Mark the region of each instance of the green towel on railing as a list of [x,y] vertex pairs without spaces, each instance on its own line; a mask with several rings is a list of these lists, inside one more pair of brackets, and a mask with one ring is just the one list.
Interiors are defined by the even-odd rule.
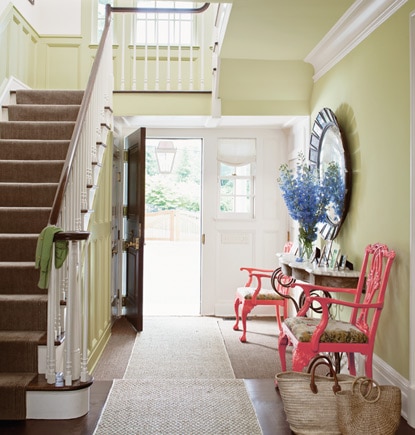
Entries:
[[[49,225],[43,229],[38,238],[37,242],[35,266],[36,269],[40,269],[40,276],[38,286],[40,288],[46,289],[49,285],[49,279],[51,264],[51,259],[54,234],[64,231],[60,228],[52,225]],[[68,250],[68,241],[57,241],[55,244],[55,268],[61,268],[67,256]]]

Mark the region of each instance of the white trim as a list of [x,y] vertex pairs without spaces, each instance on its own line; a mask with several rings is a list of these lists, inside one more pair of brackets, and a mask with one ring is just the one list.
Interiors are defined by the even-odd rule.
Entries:
[[306,57],[304,61],[312,64],[315,72],[313,78],[315,82],[327,72],[357,46],[378,27],[398,10],[408,0],[379,0],[373,1],[361,0],[357,0],[346,12],[324,37],[319,43]]
[[[31,89],[18,79],[11,75],[8,79],[6,77],[3,81],[0,87],[0,106],[6,106],[12,103],[10,96],[11,91],[19,89]],[[0,112],[0,120],[7,120],[7,109],[4,114]]]
[[[414,197],[415,193],[414,189],[415,177],[415,88],[415,10],[410,15],[410,111],[410,264],[412,264],[415,250],[415,204]],[[410,267],[410,284],[409,329],[410,333],[409,338],[409,372],[408,401],[408,409],[412,412],[408,412],[408,424],[415,428],[415,271],[413,267]]]
[[90,387],[75,390],[43,391],[26,391],[26,419],[37,419],[58,420],[78,418],[85,415],[89,412],[90,394]]
[[393,385],[398,386],[401,390],[402,403],[401,414],[407,421],[409,425],[413,426],[413,421],[411,424],[411,418],[413,419],[414,413],[409,411],[413,408],[411,408],[411,386],[407,379],[402,376],[375,354],[373,354],[373,377],[379,385]]

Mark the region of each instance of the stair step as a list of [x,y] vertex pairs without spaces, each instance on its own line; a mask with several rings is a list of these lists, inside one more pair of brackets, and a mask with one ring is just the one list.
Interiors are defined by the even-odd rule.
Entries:
[[0,182],[0,206],[9,206],[14,207],[18,206],[25,207],[43,207],[50,206],[53,202],[57,188],[58,183],[4,183]]
[[9,234],[0,234],[0,262],[31,262],[35,261],[35,257],[38,234]]
[[65,160],[70,141],[68,140],[30,140],[0,139],[0,160]]
[[27,401],[27,413],[26,418],[31,419],[72,419],[80,417],[88,413],[89,407],[90,388],[93,382],[92,378],[86,382],[82,382],[78,380],[72,382],[71,386],[56,387],[54,384],[48,384],[43,374],[33,379],[27,387],[26,397]]
[[0,331],[0,373],[7,372],[28,372],[30,373],[37,372],[38,368],[38,347],[41,340],[45,335],[45,331]]
[[51,208],[45,207],[0,207],[0,233],[22,233],[26,234],[29,233],[40,233],[47,224],[49,219]]
[[47,331],[47,295],[17,295],[13,294],[9,295],[0,294],[0,311],[2,315],[0,318],[0,330],[7,331],[23,331],[27,330],[42,331]]
[[0,262],[0,274],[1,278],[0,283],[0,294],[46,294],[48,290],[40,289],[37,285],[40,277],[39,270],[35,269],[34,254],[33,257],[33,261]]
[[37,373],[0,373],[0,420],[22,420],[26,419],[26,387],[31,381],[37,377]]
[[79,111],[80,105],[25,105],[17,104],[7,106],[8,118],[9,121],[75,121]]
[[57,183],[60,178],[64,162],[60,160],[0,160],[0,182],[11,182],[34,183]]
[[56,140],[70,140],[74,128],[75,122],[66,121],[56,122],[43,122],[39,121],[35,122],[27,121],[4,121],[0,123],[0,138],[5,139],[29,139],[34,140],[54,138]]
[[85,91],[73,90],[44,90],[24,89],[20,89],[15,91],[16,99],[16,104],[52,104],[65,105],[69,104],[80,105]]

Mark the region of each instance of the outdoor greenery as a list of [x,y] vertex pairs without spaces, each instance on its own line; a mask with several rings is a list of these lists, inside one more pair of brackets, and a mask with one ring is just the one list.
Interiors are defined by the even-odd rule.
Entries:
[[173,210],[200,211],[201,167],[201,160],[200,147],[196,149],[191,147],[178,147],[174,163],[174,167],[171,174],[159,174],[154,147],[148,147],[146,154],[146,212],[152,212],[166,210]]

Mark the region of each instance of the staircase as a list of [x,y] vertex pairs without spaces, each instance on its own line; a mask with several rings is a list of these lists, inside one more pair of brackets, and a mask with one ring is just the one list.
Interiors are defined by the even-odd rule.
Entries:
[[[52,384],[47,384],[44,378],[45,368],[45,351],[47,324],[47,290],[38,288],[39,271],[34,268],[37,237],[47,224],[68,148],[83,95],[83,91],[58,91],[16,90],[10,97],[11,104],[3,108],[3,120],[0,124],[0,333],[0,420],[20,420],[28,418],[51,418],[48,412],[43,413],[41,407],[53,407],[58,400],[56,393],[71,390],[81,391],[79,401],[83,403],[90,383],[75,382],[71,387],[56,387]],[[50,392],[54,394],[49,403],[46,395]],[[65,418],[66,411],[62,410],[62,416],[55,418]]]

